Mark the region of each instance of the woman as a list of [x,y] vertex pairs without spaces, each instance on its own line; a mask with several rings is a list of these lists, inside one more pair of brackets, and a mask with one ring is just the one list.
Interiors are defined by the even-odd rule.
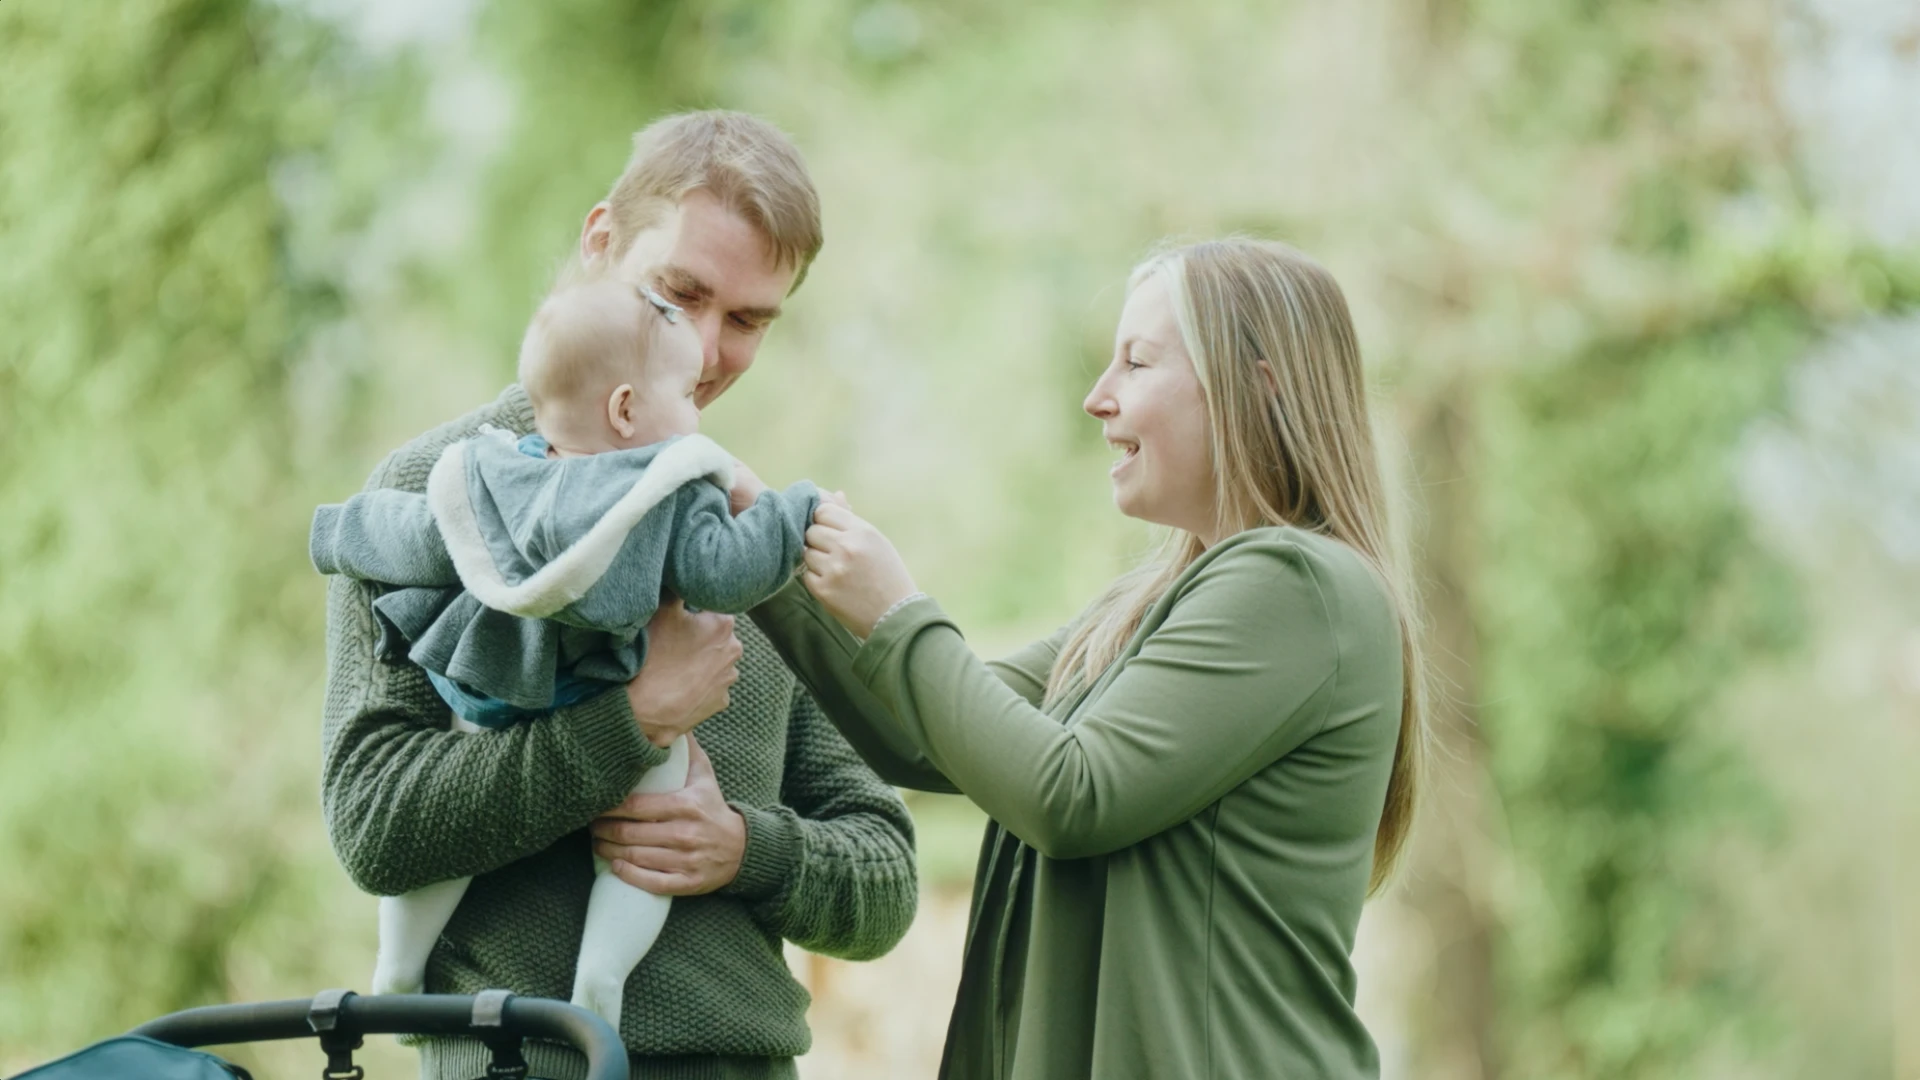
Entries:
[[1175,530],[1162,556],[1119,581],[1071,626],[996,663],[981,663],[934,601],[921,595],[889,542],[841,501],[818,511],[801,582],[754,614],[842,731],[883,777],[901,786],[966,794],[991,816],[978,868],[964,967],[941,1074],[948,1078],[1356,1078],[1377,1076],[1377,1052],[1355,1013],[1351,950],[1363,900],[1387,879],[1410,826],[1422,740],[1415,616],[1390,550],[1386,497],[1368,423],[1358,351],[1344,299],[1327,271],[1283,245],[1235,239],[1192,246],[1151,259],[1133,274],[1112,361],[1084,402],[1122,456],[1112,469],[1114,497],[1122,512]]

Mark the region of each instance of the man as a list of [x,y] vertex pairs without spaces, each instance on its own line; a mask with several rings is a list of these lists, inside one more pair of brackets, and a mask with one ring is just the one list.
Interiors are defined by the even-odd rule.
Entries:
[[[323,800],[330,837],[343,866],[363,890],[389,896],[458,876],[475,879],[428,963],[428,990],[466,994],[490,987],[564,999],[569,993],[593,873],[588,838],[630,884],[679,898],[656,945],[627,983],[621,1028],[636,1079],[791,1077],[810,1040],[804,1017],[808,997],[785,968],[781,939],[843,958],[868,959],[890,950],[910,924],[917,899],[910,819],[897,795],[860,762],[751,623],[666,605],[650,625],[647,661],[629,686],[533,722],[475,737],[450,731],[450,713],[417,667],[378,661],[371,586],[336,577],[329,592],[329,674],[325,714]],[[580,268],[652,285],[686,310],[705,348],[696,404],[710,403],[750,368],[761,339],[821,245],[817,199],[797,150],[771,125],[738,113],[706,112],[669,117],[636,136],[634,155],[612,192],[587,215],[580,242]],[[420,490],[441,449],[487,423],[525,433],[533,419],[525,394],[515,385],[493,403],[411,441],[376,468],[367,486]],[[421,1039],[423,1077],[464,1080],[486,1073],[489,1054],[473,1039]],[[626,797],[641,773],[664,760],[667,744],[699,724],[688,785],[675,794]],[[528,1044],[533,1075],[566,1080],[583,1074],[583,1059],[555,1045]]]

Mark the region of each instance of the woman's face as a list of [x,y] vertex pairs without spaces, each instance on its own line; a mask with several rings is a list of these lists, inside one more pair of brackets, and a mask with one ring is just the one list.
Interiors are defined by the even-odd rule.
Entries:
[[1083,403],[1084,410],[1102,422],[1105,439],[1122,455],[1111,470],[1115,504],[1125,515],[1192,532],[1211,544],[1216,527],[1213,471],[1210,456],[1210,426],[1204,394],[1178,329],[1172,297],[1162,276],[1154,273],[1130,294],[1117,327],[1114,357]]

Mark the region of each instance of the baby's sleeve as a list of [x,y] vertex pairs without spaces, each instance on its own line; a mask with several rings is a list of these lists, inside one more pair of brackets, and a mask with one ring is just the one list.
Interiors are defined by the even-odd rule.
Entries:
[[309,541],[309,556],[319,573],[401,586],[452,586],[460,581],[424,495],[393,489],[378,489],[359,493],[343,504],[323,505],[316,510]]
[[804,537],[820,497],[815,485],[803,480],[782,491],[767,491],[737,517],[729,513],[727,494],[713,484],[701,482],[683,489],[666,562],[665,586],[688,604],[698,609],[726,613],[742,613],[764,601],[786,584],[800,563],[805,547]]

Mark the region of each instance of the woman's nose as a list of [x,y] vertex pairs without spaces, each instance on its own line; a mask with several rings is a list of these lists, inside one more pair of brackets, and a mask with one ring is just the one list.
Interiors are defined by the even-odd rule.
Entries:
[[1109,418],[1117,413],[1117,405],[1106,385],[1107,379],[1103,376],[1094,386],[1083,402],[1083,410],[1093,417],[1103,420]]

